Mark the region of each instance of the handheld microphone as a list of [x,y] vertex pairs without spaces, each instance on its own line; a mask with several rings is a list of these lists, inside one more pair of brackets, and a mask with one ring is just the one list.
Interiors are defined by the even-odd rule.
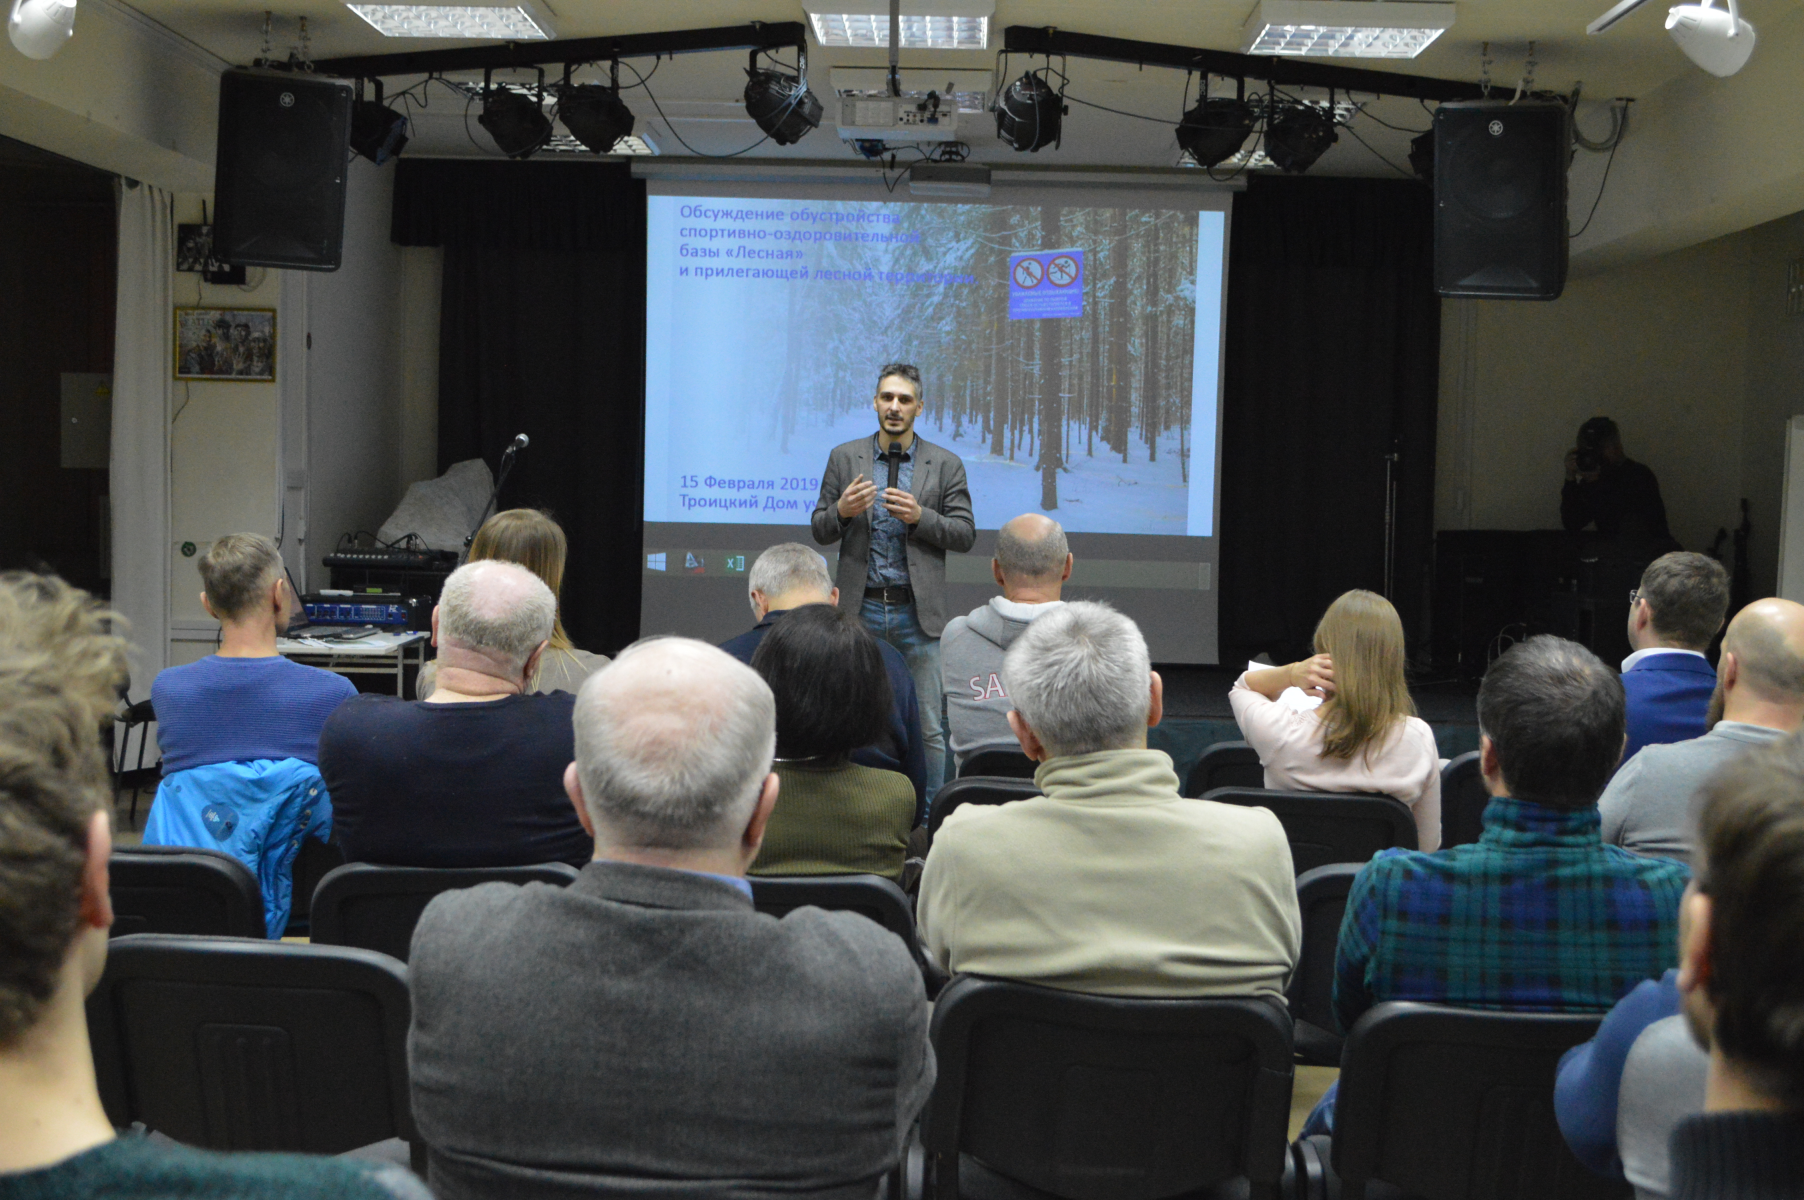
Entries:
[[891,441],[884,457],[888,463],[887,488],[893,489],[898,487],[900,465],[903,453],[900,441]]

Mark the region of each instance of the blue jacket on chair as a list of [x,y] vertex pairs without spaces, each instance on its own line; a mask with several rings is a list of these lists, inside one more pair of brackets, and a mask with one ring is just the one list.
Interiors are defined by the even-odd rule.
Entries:
[[1633,663],[1621,676],[1626,695],[1628,740],[1623,757],[1624,763],[1646,745],[1678,742],[1700,737],[1706,732],[1705,723],[1709,703],[1716,684],[1716,672],[1705,657],[1685,651],[1656,651]]
[[223,851],[240,860],[257,876],[265,908],[266,937],[282,938],[291,908],[294,861],[304,837],[329,838],[332,826],[332,804],[316,766],[295,758],[214,763],[174,772],[162,780],[147,820],[142,841],[146,845],[195,847]]

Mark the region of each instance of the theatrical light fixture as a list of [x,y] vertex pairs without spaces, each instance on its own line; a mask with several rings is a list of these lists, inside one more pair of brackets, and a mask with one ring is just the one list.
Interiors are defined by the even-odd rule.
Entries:
[[1408,2],[1398,0],[1262,0],[1243,29],[1242,54],[1263,55],[1405,59],[1415,57],[1454,24],[1455,4]]
[[77,0],[14,0],[8,24],[9,38],[20,53],[34,60],[50,59],[72,36]]
[[521,159],[529,157],[543,147],[551,135],[552,124],[536,98],[507,88],[487,86],[478,120],[506,156]]
[[635,116],[620,99],[617,88],[598,84],[583,84],[564,87],[559,94],[558,113],[559,120],[575,139],[594,154],[613,153],[618,142],[631,136],[635,125]]
[[1066,110],[1061,96],[1040,73],[1028,72],[1002,92],[995,104],[998,137],[1013,149],[1023,152],[1034,151],[1060,140],[1063,115]]
[[[988,47],[989,28],[994,9],[994,0],[903,0],[909,11],[899,15],[901,49],[982,50]],[[807,10],[817,41],[822,47],[887,48],[889,44],[889,6],[886,0],[833,0],[834,12]]]
[[1338,140],[1335,118],[1328,110],[1307,105],[1281,107],[1268,121],[1264,139],[1264,148],[1272,163],[1287,173],[1304,173]]
[[1204,97],[1185,114],[1176,129],[1176,139],[1181,149],[1188,153],[1200,167],[1212,168],[1239,152],[1258,120],[1258,109],[1242,100],[1224,97],[1210,98]]
[[793,144],[820,125],[822,105],[799,76],[764,68],[750,67],[744,97],[747,113],[765,134],[779,145]]
[[553,37],[549,22],[523,5],[489,6],[379,4],[346,4],[349,9],[385,36],[403,38],[481,39],[507,41],[539,40]]
[[407,142],[407,121],[404,115],[377,101],[357,100],[352,109],[349,144],[352,151],[379,165],[399,155]]
[[[1725,8],[1716,8],[1713,0],[1705,0],[1701,3],[1680,4],[1669,9],[1665,27],[1675,42],[1697,66],[1718,77],[1732,76],[1745,66],[1755,48],[1756,32],[1752,24],[1740,17],[1736,0],[1727,0]],[[1645,4],[1648,0],[1622,0],[1586,27],[1588,34],[1600,34]]]

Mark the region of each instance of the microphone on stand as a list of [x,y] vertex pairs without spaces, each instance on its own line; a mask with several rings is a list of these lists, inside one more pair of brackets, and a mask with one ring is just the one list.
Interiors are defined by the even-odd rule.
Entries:
[[528,435],[522,432],[515,437],[504,450],[499,470],[485,506],[475,525],[465,539],[463,545],[465,562],[476,534],[496,504],[499,492],[512,468],[517,452],[531,444]]

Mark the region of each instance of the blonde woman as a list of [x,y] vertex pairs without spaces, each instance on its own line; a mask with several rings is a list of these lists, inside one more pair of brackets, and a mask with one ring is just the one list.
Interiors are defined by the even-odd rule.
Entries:
[[[533,693],[577,692],[588,677],[609,663],[608,657],[576,649],[561,623],[561,584],[568,550],[565,531],[549,516],[541,511],[523,508],[500,511],[483,523],[471,543],[468,561],[492,559],[516,563],[535,573],[560,599],[560,609],[551,636],[529,690]],[[416,699],[427,699],[436,685],[436,663],[429,663],[421,670],[416,687]]]
[[[1354,590],[1342,594],[1327,610],[1314,633],[1315,656],[1289,665],[1242,673],[1229,695],[1241,732],[1258,753],[1269,789],[1389,794],[1409,806],[1415,818],[1419,849],[1436,850],[1441,842],[1440,761],[1430,726],[1417,717],[1406,683],[1404,633],[1393,605],[1374,592]],[[1322,702],[1312,710],[1279,701],[1285,690],[1294,687]]]

